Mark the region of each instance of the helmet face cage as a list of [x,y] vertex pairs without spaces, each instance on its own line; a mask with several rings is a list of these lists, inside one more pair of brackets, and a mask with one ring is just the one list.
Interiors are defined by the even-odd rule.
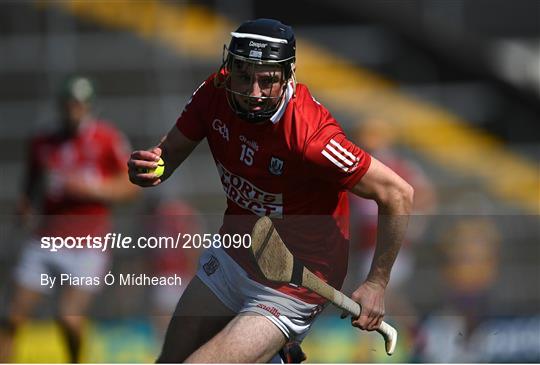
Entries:
[[295,53],[295,40],[292,28],[272,19],[259,19],[245,22],[233,33],[229,47],[224,47],[223,63],[219,72],[224,77],[222,84],[225,88],[228,102],[233,111],[241,118],[250,122],[257,122],[269,119],[277,111],[281,104],[290,80],[295,87],[294,69]]
[[[269,61],[254,61],[231,53],[226,49],[227,53],[224,58],[223,66],[226,76],[224,87],[225,86],[228,103],[235,113],[243,119],[252,122],[257,122],[269,119],[278,109],[284,96],[289,81],[292,75],[292,60],[280,61],[281,62]],[[256,87],[258,88],[258,93],[253,90]],[[252,105],[255,109],[250,110]]]

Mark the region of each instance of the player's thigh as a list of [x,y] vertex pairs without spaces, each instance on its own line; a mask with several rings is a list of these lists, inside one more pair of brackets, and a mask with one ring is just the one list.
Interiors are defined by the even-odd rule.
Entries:
[[182,362],[191,354],[226,326],[229,321],[234,317],[235,313],[226,307],[198,277],[194,277],[182,295],[168,326],[162,351],[157,361],[158,363]]
[[26,319],[31,313],[42,297],[42,293],[31,288],[29,288],[23,285],[16,285],[14,291],[12,298],[10,302],[8,311],[9,321],[13,324],[17,324],[22,321]]
[[73,328],[80,327],[85,317],[92,299],[95,295],[95,292],[83,289],[79,289],[74,287],[69,287],[66,289],[62,290],[59,301],[58,314],[61,321]]
[[274,323],[264,316],[253,312],[246,312],[237,316],[221,331],[188,358],[185,362],[196,363],[266,363],[282,348],[286,341],[285,335]]
[[30,314],[44,294],[52,293],[53,289],[47,285],[42,285],[41,281],[43,274],[48,273],[48,267],[52,254],[41,249],[33,238],[24,246],[21,257],[14,270],[14,288],[13,293],[9,301],[8,315],[13,324],[22,320]]
[[110,257],[104,253],[91,250],[76,249],[74,250],[66,250],[56,253],[53,258],[53,264],[55,268],[62,276],[69,275],[76,278],[85,278],[76,286],[61,286],[61,293],[59,303],[59,316],[66,324],[76,326],[80,325],[90,305],[91,301],[97,293],[101,290],[102,286],[98,285],[92,280],[87,280],[90,278],[103,278],[110,263]]

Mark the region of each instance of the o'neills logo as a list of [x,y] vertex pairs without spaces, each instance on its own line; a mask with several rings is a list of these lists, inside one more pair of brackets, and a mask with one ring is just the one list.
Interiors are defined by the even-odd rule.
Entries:
[[256,305],[258,306],[257,307],[269,312],[270,313],[276,317],[278,317],[278,319],[281,315],[278,309],[274,307],[271,307],[261,303],[260,303]]
[[228,198],[244,209],[248,210],[259,216],[267,215],[271,217],[279,218],[282,217],[283,209],[282,194],[271,193],[264,191],[245,179],[230,172],[217,161],[216,164],[224,190]]

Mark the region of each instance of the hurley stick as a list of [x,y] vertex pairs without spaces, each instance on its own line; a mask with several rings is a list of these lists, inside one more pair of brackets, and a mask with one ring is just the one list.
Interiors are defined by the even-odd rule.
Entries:
[[[261,217],[256,223],[252,232],[252,241],[251,249],[258,266],[265,278],[271,281],[290,283],[307,288],[327,299],[340,308],[348,312],[355,317],[359,316],[361,312],[361,308],[359,304],[355,302],[344,294],[326,283],[306,268],[297,260],[293,256],[283,242],[276,230],[271,220],[267,217]],[[397,331],[391,326],[383,321],[377,330],[384,338],[387,355],[392,355],[395,349],[397,341]]]

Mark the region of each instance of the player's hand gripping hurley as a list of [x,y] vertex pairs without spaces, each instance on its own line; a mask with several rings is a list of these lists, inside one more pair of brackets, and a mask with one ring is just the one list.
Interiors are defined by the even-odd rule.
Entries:
[[[252,234],[252,244],[251,249],[259,268],[267,280],[273,281],[291,283],[307,288],[327,299],[338,307],[347,311],[352,315],[356,317],[360,316],[361,310],[360,305],[342,293],[323,281],[306,268],[297,260],[293,256],[287,248],[279,236],[271,220],[267,217],[263,217],[258,220],[253,229]],[[377,330],[384,338],[387,355],[392,355],[395,349],[397,341],[397,331],[391,326],[383,321]]]

